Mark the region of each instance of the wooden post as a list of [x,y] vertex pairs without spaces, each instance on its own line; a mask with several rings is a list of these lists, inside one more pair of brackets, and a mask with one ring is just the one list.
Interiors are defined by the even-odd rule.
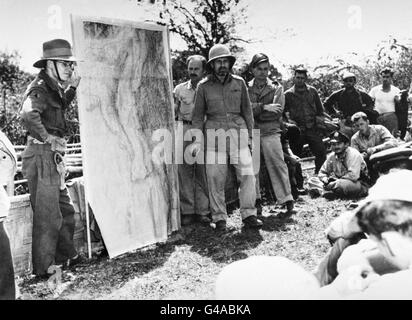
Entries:
[[87,240],[88,254],[88,258],[91,259],[92,257],[91,241],[90,232],[90,222],[89,209],[89,205],[87,199],[86,192],[85,194],[85,201],[86,219],[86,226]]

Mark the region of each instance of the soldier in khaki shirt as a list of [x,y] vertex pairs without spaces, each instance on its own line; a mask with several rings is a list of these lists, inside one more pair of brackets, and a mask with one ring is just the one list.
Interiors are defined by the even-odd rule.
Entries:
[[[262,226],[262,222],[256,218],[255,202],[256,198],[254,173],[251,154],[247,144],[252,141],[252,135],[254,123],[246,84],[242,78],[234,75],[229,72],[235,62],[235,58],[226,46],[218,44],[210,48],[208,65],[212,72],[208,77],[199,83],[197,90],[192,120],[194,129],[203,130],[206,141],[206,171],[209,190],[210,207],[213,221],[216,225],[217,230],[226,231],[226,222],[227,216],[225,198],[225,184],[228,172],[227,158],[235,168],[238,180],[240,182],[239,195],[241,216],[246,227],[258,228]],[[230,146],[225,143],[224,147],[215,144],[216,140],[213,135],[223,133],[224,143],[228,137],[231,141]],[[201,143],[196,142],[192,145],[194,154],[201,149]],[[209,140],[209,134],[214,137]],[[218,160],[224,159],[222,163]]]
[[[210,223],[209,199],[206,178],[205,168],[204,164],[196,163],[190,164],[183,158],[183,163],[178,165],[179,187],[181,218],[181,225],[188,225],[196,220],[202,223]],[[187,67],[190,80],[180,84],[175,87],[174,92],[176,111],[178,122],[183,124],[183,135],[184,137],[192,125],[192,115],[197,84],[204,76],[206,64],[206,60],[203,56],[197,55],[192,55],[187,60]],[[183,142],[183,151],[192,142],[185,139]]]

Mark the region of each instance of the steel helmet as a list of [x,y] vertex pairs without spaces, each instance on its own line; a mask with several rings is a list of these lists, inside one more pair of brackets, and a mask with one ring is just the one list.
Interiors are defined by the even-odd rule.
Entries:
[[211,62],[219,58],[228,58],[230,61],[230,68],[232,68],[236,60],[236,59],[231,53],[229,49],[226,45],[220,44],[216,44],[210,49],[209,54],[209,59],[206,65],[210,67]]

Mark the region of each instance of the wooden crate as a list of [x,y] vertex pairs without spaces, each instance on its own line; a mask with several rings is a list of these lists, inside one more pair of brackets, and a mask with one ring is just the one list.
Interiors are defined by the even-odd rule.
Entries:
[[[32,271],[32,241],[33,213],[28,193],[23,195],[15,196],[10,198],[11,204],[10,211],[5,223],[5,227],[9,236],[11,249],[13,258],[14,270],[16,275],[22,275]],[[77,251],[83,253],[87,253],[87,246],[85,234],[85,228],[80,217],[80,213],[77,206],[75,206],[76,211],[75,216],[75,222],[74,243]],[[102,242],[97,243],[92,243],[92,249],[99,251],[102,246]]]
[[24,195],[15,196],[10,198],[11,204],[9,214],[5,222],[5,227],[9,236],[14,266],[15,275],[20,275],[31,271],[32,267],[32,259],[31,255],[32,249],[32,224],[33,214],[28,193]]

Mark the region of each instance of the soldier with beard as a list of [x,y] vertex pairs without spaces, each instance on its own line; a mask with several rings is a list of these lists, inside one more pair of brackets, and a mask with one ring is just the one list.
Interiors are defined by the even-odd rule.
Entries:
[[[225,199],[225,185],[228,173],[228,167],[227,158],[235,168],[239,185],[240,214],[246,227],[257,228],[262,227],[262,222],[256,218],[255,199],[256,201],[255,182],[251,153],[248,147],[252,142],[252,134],[254,124],[252,110],[246,85],[243,79],[230,73],[236,59],[225,45],[217,44],[210,49],[208,67],[212,73],[198,84],[192,120],[194,129],[204,130],[206,138],[206,171],[209,193],[210,207],[213,221],[216,225],[216,230],[225,231],[227,215]],[[200,142],[194,142],[191,147],[194,154],[202,149]],[[219,139],[221,134],[224,145],[215,145],[217,135]],[[230,145],[226,144],[227,138],[231,141]]]

